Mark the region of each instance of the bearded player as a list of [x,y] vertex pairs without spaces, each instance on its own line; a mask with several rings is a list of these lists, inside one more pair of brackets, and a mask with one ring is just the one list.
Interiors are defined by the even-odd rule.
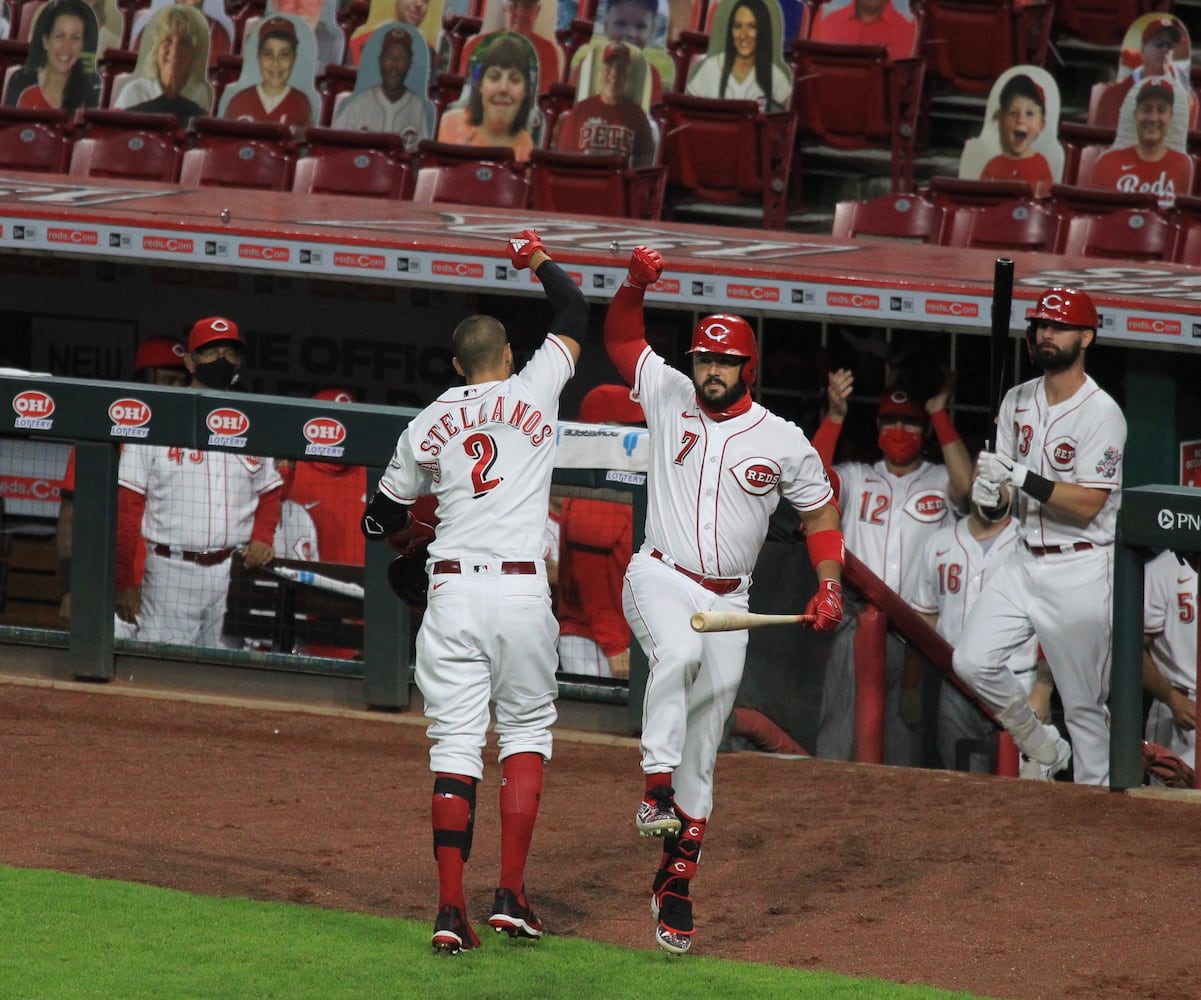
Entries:
[[698,635],[688,623],[696,611],[747,611],[751,575],[772,514],[783,496],[799,513],[820,584],[807,609],[817,630],[832,630],[841,618],[842,535],[832,490],[819,457],[801,430],[751,400],[759,350],[747,321],[731,314],[708,316],[695,327],[690,349],[690,376],[674,369],[646,344],[642,306],[645,289],[662,274],[663,260],[652,248],[636,247],[631,257],[628,274],[606,313],[605,347],[620,374],[632,387],[645,413],[650,446],[645,542],[629,563],[623,590],[624,613],[649,662],[641,740],[645,791],[634,822],[641,835],[663,838],[663,852],[651,892],[656,942],[668,954],[688,952],[694,931],[690,883],[696,871],[713,799],[713,776],[718,746],[741,680],[748,638],[746,630]]

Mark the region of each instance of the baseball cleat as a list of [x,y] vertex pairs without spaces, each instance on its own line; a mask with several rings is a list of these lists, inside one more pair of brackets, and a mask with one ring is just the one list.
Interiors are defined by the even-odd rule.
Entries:
[[480,943],[479,939],[458,907],[449,904],[441,907],[436,919],[431,943],[435,954],[456,955],[463,951],[479,947]]
[[512,938],[538,939],[544,934],[542,921],[535,915],[528,903],[524,905],[512,890],[503,888],[496,888],[493,911],[488,924],[498,933],[506,933]]
[[635,820],[636,827],[640,835],[646,837],[676,836],[680,831],[682,825],[674,805],[674,790],[669,786],[662,786],[647,791],[639,806]]
[[690,897],[672,892],[652,893],[651,906],[652,913],[657,922],[655,934],[656,943],[661,950],[673,955],[682,955],[687,953],[690,949],[694,927],[692,915],[692,902]]

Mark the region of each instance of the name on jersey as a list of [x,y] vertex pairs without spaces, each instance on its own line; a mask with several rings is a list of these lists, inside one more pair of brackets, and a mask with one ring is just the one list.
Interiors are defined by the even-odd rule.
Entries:
[[782,471],[778,463],[768,458],[754,457],[743,460],[734,466],[730,470],[739,486],[746,492],[758,496],[764,496],[775,490],[779,483]]
[[206,425],[210,432],[208,443],[210,447],[245,447],[247,440],[245,436],[250,426],[250,419],[239,410],[227,406],[210,411],[206,418]]
[[902,508],[909,516],[922,523],[932,523],[940,521],[944,518],[948,510],[947,498],[943,492],[933,490],[928,492],[917,494],[907,498]]
[[14,425],[15,429],[49,430],[53,425],[52,415],[55,409],[55,402],[50,395],[40,390],[26,390],[16,395],[12,401],[12,407],[17,416]]
[[503,424],[518,429],[529,438],[531,445],[536,446],[554,438],[555,428],[547,422],[539,409],[532,408],[529,401],[498,396],[493,402],[483,401],[476,406],[463,406],[444,412],[438,421],[427,430],[425,439],[420,444],[420,450],[431,457],[437,457],[449,441],[464,432],[493,425]]
[[150,429],[146,426],[152,417],[151,408],[140,400],[132,398],[122,398],[109,405],[108,413],[112,424],[110,435],[119,437],[146,438]]

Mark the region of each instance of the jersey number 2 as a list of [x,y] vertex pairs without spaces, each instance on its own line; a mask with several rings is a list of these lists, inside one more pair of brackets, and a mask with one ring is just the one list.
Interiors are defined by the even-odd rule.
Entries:
[[501,484],[502,478],[490,478],[490,474],[497,457],[497,449],[495,441],[490,435],[482,433],[470,435],[464,442],[464,449],[469,458],[474,460],[471,473],[473,492],[473,498],[480,498]]

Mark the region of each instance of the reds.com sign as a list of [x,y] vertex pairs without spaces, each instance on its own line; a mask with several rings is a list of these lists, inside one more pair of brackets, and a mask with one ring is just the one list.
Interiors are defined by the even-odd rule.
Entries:
[[206,418],[206,425],[210,433],[209,442],[210,446],[244,447],[246,443],[245,435],[250,426],[250,419],[239,410],[228,406],[210,411]]
[[51,396],[40,390],[26,390],[16,395],[12,401],[12,407],[17,415],[14,426],[18,429],[49,430],[53,425],[52,415],[55,409],[55,402]]
[[1152,334],[1178,336],[1182,334],[1182,326],[1179,321],[1159,318],[1141,317],[1130,317],[1127,321],[1127,328],[1129,332]]
[[377,270],[383,270],[385,266],[385,257],[381,254],[368,254],[339,252],[334,254],[334,265],[338,267]]
[[441,260],[435,260],[431,267],[432,274],[477,279],[482,279],[484,275],[484,269],[482,265],[473,263]]
[[326,457],[341,457],[345,451],[342,445],[347,435],[345,427],[336,419],[328,417],[319,417],[308,420],[303,427],[303,434],[306,440],[305,454]]
[[251,244],[240,244],[238,248],[238,256],[242,259],[282,262],[287,262],[290,258],[289,248],[278,246]]
[[931,299],[926,301],[925,310],[928,315],[935,315],[974,318],[979,317],[979,308],[977,303],[952,300]]
[[194,251],[194,241],[187,238],[165,237],[148,235],[143,237],[142,244],[144,250],[169,253],[190,254]]
[[99,239],[97,232],[84,230],[54,227],[50,227],[47,231],[47,242],[91,246],[98,245]]
[[778,302],[780,297],[779,287],[738,284],[727,284],[727,292],[730,298],[737,299]]
[[110,436],[141,438],[147,437],[149,429],[147,426],[152,416],[151,408],[140,400],[133,398],[124,398],[113,402],[109,407],[108,412],[112,424]]
[[880,297],[874,294],[853,293],[838,291],[829,291],[826,296],[827,304],[832,307],[868,310],[878,310],[880,305]]

